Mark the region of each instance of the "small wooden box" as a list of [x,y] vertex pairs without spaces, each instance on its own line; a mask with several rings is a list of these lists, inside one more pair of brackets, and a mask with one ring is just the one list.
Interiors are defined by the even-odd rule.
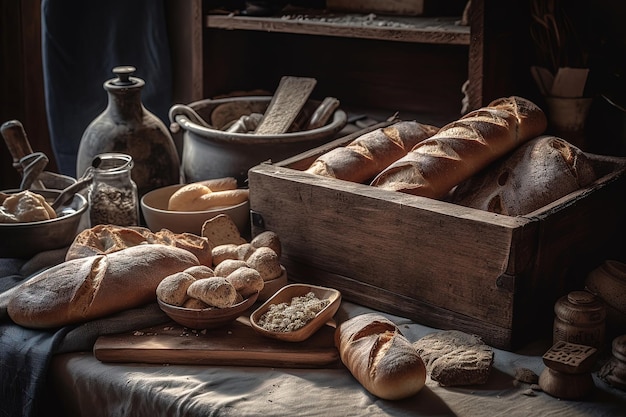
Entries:
[[386,312],[410,318],[419,323],[442,329],[456,329],[481,336],[484,341],[497,348],[512,349],[537,338],[550,335],[554,318],[553,305],[560,296],[574,289],[583,289],[585,274],[608,257],[625,256],[624,245],[626,234],[626,158],[589,155],[600,177],[590,186],[572,193],[528,215],[516,217],[505,216],[440,201],[314,175],[303,172],[318,155],[334,147],[346,144],[365,131],[361,131],[284,161],[257,165],[249,171],[250,200],[253,236],[264,230],[272,230],[280,236],[283,246],[282,262],[292,280],[340,289],[344,299]]

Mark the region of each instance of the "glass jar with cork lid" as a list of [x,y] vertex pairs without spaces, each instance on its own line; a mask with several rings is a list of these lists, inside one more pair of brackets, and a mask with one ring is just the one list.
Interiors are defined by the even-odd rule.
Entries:
[[92,227],[101,224],[107,224],[121,226],[139,226],[139,211],[137,186],[131,177],[131,171],[133,167],[133,160],[131,156],[123,153],[104,153],[96,156],[88,170],[93,177],[88,194],[90,209],[90,223]]

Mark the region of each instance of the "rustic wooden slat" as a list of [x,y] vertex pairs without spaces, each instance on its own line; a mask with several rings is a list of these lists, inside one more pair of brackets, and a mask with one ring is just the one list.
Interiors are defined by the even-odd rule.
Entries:
[[246,316],[242,316],[236,321],[218,328],[201,331],[192,331],[174,323],[160,325],[137,332],[113,335],[100,336],[94,345],[94,356],[102,362],[172,364],[195,365],[258,366],[315,368],[328,367],[332,368],[340,365],[338,352],[333,341],[334,327],[327,325],[303,342],[287,342],[264,337],[252,329]]
[[358,38],[419,43],[470,45],[470,32],[469,27],[456,25],[457,17],[385,17],[386,21],[398,23],[397,26],[358,25],[353,23],[329,22],[328,19],[316,19],[312,16],[307,16],[307,20],[292,18],[270,17],[256,17],[221,15],[206,15],[206,27],[211,28],[249,30],[327,36]]

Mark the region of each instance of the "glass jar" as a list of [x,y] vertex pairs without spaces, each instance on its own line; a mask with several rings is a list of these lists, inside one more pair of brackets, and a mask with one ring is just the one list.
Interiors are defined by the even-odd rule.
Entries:
[[131,176],[131,171],[133,167],[133,160],[130,155],[119,153],[105,153],[97,155],[93,160],[92,166],[88,168],[93,178],[88,195],[90,210],[90,223],[92,227],[101,224],[109,224],[121,226],[138,226],[139,216],[138,194],[137,187]]

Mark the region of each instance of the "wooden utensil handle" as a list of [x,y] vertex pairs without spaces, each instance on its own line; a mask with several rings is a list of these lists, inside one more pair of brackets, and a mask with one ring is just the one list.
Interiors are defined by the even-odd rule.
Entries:
[[0,131],[13,158],[13,166],[20,171],[21,171],[19,160],[25,156],[33,153],[32,149],[23,126],[21,122],[17,120],[11,120],[2,124]]

